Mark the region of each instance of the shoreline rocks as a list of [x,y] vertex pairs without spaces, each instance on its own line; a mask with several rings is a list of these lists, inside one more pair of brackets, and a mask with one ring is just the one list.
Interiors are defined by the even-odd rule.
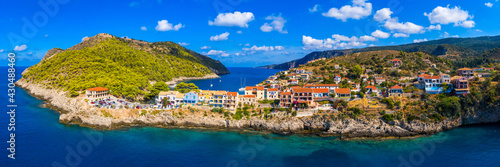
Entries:
[[239,120],[227,119],[217,113],[211,113],[207,116],[202,115],[203,111],[192,111],[197,109],[185,108],[172,110],[168,110],[154,114],[131,114],[126,111],[117,111],[113,114],[118,116],[107,117],[101,114],[102,110],[90,107],[82,98],[69,98],[66,92],[60,90],[48,89],[39,84],[29,83],[23,78],[16,82],[16,85],[26,90],[32,95],[38,98],[46,101],[48,106],[60,112],[59,122],[66,125],[76,124],[83,127],[94,128],[100,130],[111,130],[141,126],[168,128],[181,128],[204,129],[231,131],[255,131],[265,133],[294,134],[308,134],[322,136],[338,136],[342,139],[364,139],[369,138],[374,139],[408,138],[430,135],[455,128],[464,125],[482,123],[496,122],[500,121],[500,110],[493,110],[475,113],[460,119],[450,120],[449,119],[435,123],[423,122],[415,120],[411,122],[397,121],[387,123],[379,119],[355,119],[333,120],[329,118],[317,117],[289,117],[277,116],[270,119],[266,119],[259,117],[254,117]]

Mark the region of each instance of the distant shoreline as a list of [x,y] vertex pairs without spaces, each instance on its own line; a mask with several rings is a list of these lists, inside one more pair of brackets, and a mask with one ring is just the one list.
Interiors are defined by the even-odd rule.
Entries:
[[172,80],[170,81],[164,82],[169,85],[174,85],[180,82],[186,81],[197,80],[211,79],[216,78],[220,78],[220,76],[216,74],[209,74],[207,75],[206,75],[202,77],[186,77],[172,78]]

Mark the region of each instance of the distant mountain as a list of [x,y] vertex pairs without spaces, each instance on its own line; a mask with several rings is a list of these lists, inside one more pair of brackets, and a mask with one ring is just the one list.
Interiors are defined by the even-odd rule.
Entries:
[[121,38],[108,34],[101,33],[95,36],[86,38],[80,43],[65,50],[59,48],[55,48],[48,51],[42,60],[37,64],[26,69],[23,73],[23,79],[31,83],[43,84],[48,88],[59,88],[71,92],[71,94],[77,94],[88,88],[99,86],[109,88],[112,94],[133,98],[145,94],[152,83],[170,81],[175,78],[188,77],[214,77],[214,74],[225,74],[229,73],[226,67],[218,61],[192,51],[172,42],[157,42],[153,43],[126,38]]
[[484,37],[464,38],[448,38],[423,42],[402,45],[390,46],[369,47],[365,48],[337,50],[321,51],[313,52],[302,58],[281,64],[262,66],[262,68],[277,69],[287,69],[294,68],[307,63],[309,61],[321,58],[330,58],[344,55],[352,53],[383,50],[392,50],[410,52],[425,52],[437,56],[452,56],[455,58],[468,58],[472,56],[480,55],[490,50],[500,47],[500,36],[482,36]]

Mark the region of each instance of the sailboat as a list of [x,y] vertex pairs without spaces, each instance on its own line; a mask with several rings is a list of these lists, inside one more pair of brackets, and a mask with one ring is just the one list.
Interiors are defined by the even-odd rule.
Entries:
[[213,87],[212,80],[211,78],[210,82],[211,81],[210,87]]
[[[244,78],[240,78],[240,86],[241,88],[239,90],[240,92],[244,92],[245,91],[245,87],[244,86],[246,85],[245,81],[246,83],[246,78],[242,79]],[[243,79],[243,83],[242,81]]]

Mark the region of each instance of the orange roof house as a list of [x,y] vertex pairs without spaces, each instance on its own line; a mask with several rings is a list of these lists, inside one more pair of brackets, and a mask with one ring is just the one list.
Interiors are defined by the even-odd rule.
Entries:
[[108,88],[100,87],[96,87],[87,89],[89,91],[104,91],[108,90]]

